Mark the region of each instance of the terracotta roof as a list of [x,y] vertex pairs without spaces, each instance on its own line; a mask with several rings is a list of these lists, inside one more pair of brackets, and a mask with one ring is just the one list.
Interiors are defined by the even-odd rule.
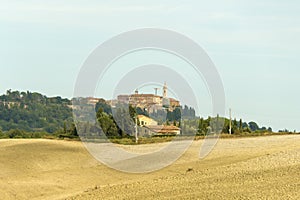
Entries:
[[176,127],[177,126],[159,125],[147,125],[149,126],[144,126],[154,132],[159,133],[167,133],[180,131],[180,128]]
[[178,102],[180,101],[173,98],[169,98],[170,101],[174,101]]
[[132,94],[129,96],[134,97],[161,97],[153,94],[152,94]]
[[153,119],[147,116],[143,115],[139,115],[136,117],[141,118],[147,118],[153,120]]

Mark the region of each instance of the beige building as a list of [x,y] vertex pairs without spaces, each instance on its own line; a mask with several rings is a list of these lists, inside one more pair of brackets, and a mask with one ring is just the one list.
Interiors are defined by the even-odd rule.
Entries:
[[180,106],[180,102],[177,100],[173,98],[168,98],[167,95],[167,87],[166,82],[163,87],[163,95],[161,96],[154,94],[139,94],[137,90],[136,89],[135,94],[127,95],[119,95],[116,100],[120,103],[130,104],[135,107],[139,107],[143,109],[147,109],[149,113],[151,113],[155,111],[163,109],[163,107],[170,109],[168,110],[172,110],[175,108]]
[[169,136],[175,135],[179,135],[181,129],[175,126],[171,125],[158,125],[158,122],[151,118],[144,115],[138,115],[138,118],[140,123],[139,130],[139,134],[140,136],[144,136],[165,135],[171,135]]
[[177,100],[173,98],[169,98],[170,102],[170,107],[179,107],[180,106],[180,102]]
[[138,119],[140,123],[141,126],[156,125],[158,125],[158,122],[151,118],[144,115],[138,115]]
[[91,105],[96,105],[97,104],[100,99],[101,101],[101,98],[87,97],[86,100],[87,98],[87,103]]
[[135,93],[137,94],[125,95],[120,95],[117,97],[118,102],[123,103],[130,104],[134,106],[142,108],[146,108],[151,105],[162,105],[162,97],[152,94],[141,94]]

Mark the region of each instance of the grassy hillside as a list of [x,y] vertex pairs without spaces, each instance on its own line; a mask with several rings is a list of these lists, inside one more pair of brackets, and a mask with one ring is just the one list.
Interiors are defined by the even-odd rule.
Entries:
[[[285,136],[277,136],[250,138],[228,139],[221,139],[210,154],[204,159],[199,159],[199,151],[203,140],[195,141],[184,155],[172,165],[156,172],[144,174],[132,174],[116,171],[98,162],[91,156],[80,142],[70,142],[55,140],[39,140],[35,139],[17,140],[0,140],[0,183],[1,199],[79,199],[206,199],[299,199],[300,167],[299,151],[300,135],[287,135]],[[158,144],[152,144],[129,146],[118,145],[125,150],[140,153],[162,148],[167,144],[162,143]]]

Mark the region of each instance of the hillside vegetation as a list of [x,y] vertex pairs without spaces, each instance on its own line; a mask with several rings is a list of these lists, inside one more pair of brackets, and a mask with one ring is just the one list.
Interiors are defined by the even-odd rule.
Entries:
[[17,129],[22,132],[33,132],[54,133],[60,130],[67,129],[72,126],[73,119],[72,118],[72,109],[70,108],[71,102],[70,100],[59,97],[47,97],[41,94],[34,92],[24,92],[14,91],[8,90],[6,94],[0,96],[0,131],[4,132],[14,130],[12,129]]
[[[0,138],[41,138],[43,137],[74,138],[78,137],[77,130],[73,122],[72,101],[68,99],[59,96],[55,97],[48,97],[36,92],[21,92],[8,90],[5,94],[0,96]],[[222,131],[225,135],[229,133],[229,119],[217,116],[205,118],[196,116],[193,108],[186,106],[176,108],[172,111],[161,111],[150,115],[147,111],[137,107],[129,106],[130,116],[126,117],[119,117],[115,119],[112,115],[112,108],[103,98],[95,105],[97,121],[95,124],[87,124],[83,126],[87,130],[99,128],[99,124],[102,130],[96,131],[103,135],[103,130],[109,130],[105,132],[106,136],[113,138],[127,138],[133,136],[134,129],[133,125],[134,117],[138,114],[149,116],[157,120],[159,124],[172,125],[180,127],[182,135],[188,135],[195,134],[199,136],[205,136],[209,131],[213,132],[217,129]],[[260,135],[263,133],[273,133],[272,128],[260,127],[254,122],[245,122],[241,119],[237,120],[233,118],[232,123],[232,134],[239,135]],[[125,116],[124,109],[115,109],[116,115]],[[220,128],[217,122],[222,122]],[[283,132],[289,132],[286,128]]]

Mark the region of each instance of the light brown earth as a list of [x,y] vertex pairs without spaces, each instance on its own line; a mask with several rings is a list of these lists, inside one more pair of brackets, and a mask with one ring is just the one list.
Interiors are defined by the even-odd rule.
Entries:
[[[137,199],[300,199],[300,135],[288,135],[286,136],[274,136],[251,138],[229,139],[221,139],[209,156],[202,160],[198,158],[199,151],[202,141],[195,141],[189,150],[174,164],[157,172],[145,174],[129,174],[116,171],[107,167],[95,160],[88,153],[80,142],[49,140],[0,140],[0,199]],[[159,144],[129,146],[125,148],[141,151]]]

